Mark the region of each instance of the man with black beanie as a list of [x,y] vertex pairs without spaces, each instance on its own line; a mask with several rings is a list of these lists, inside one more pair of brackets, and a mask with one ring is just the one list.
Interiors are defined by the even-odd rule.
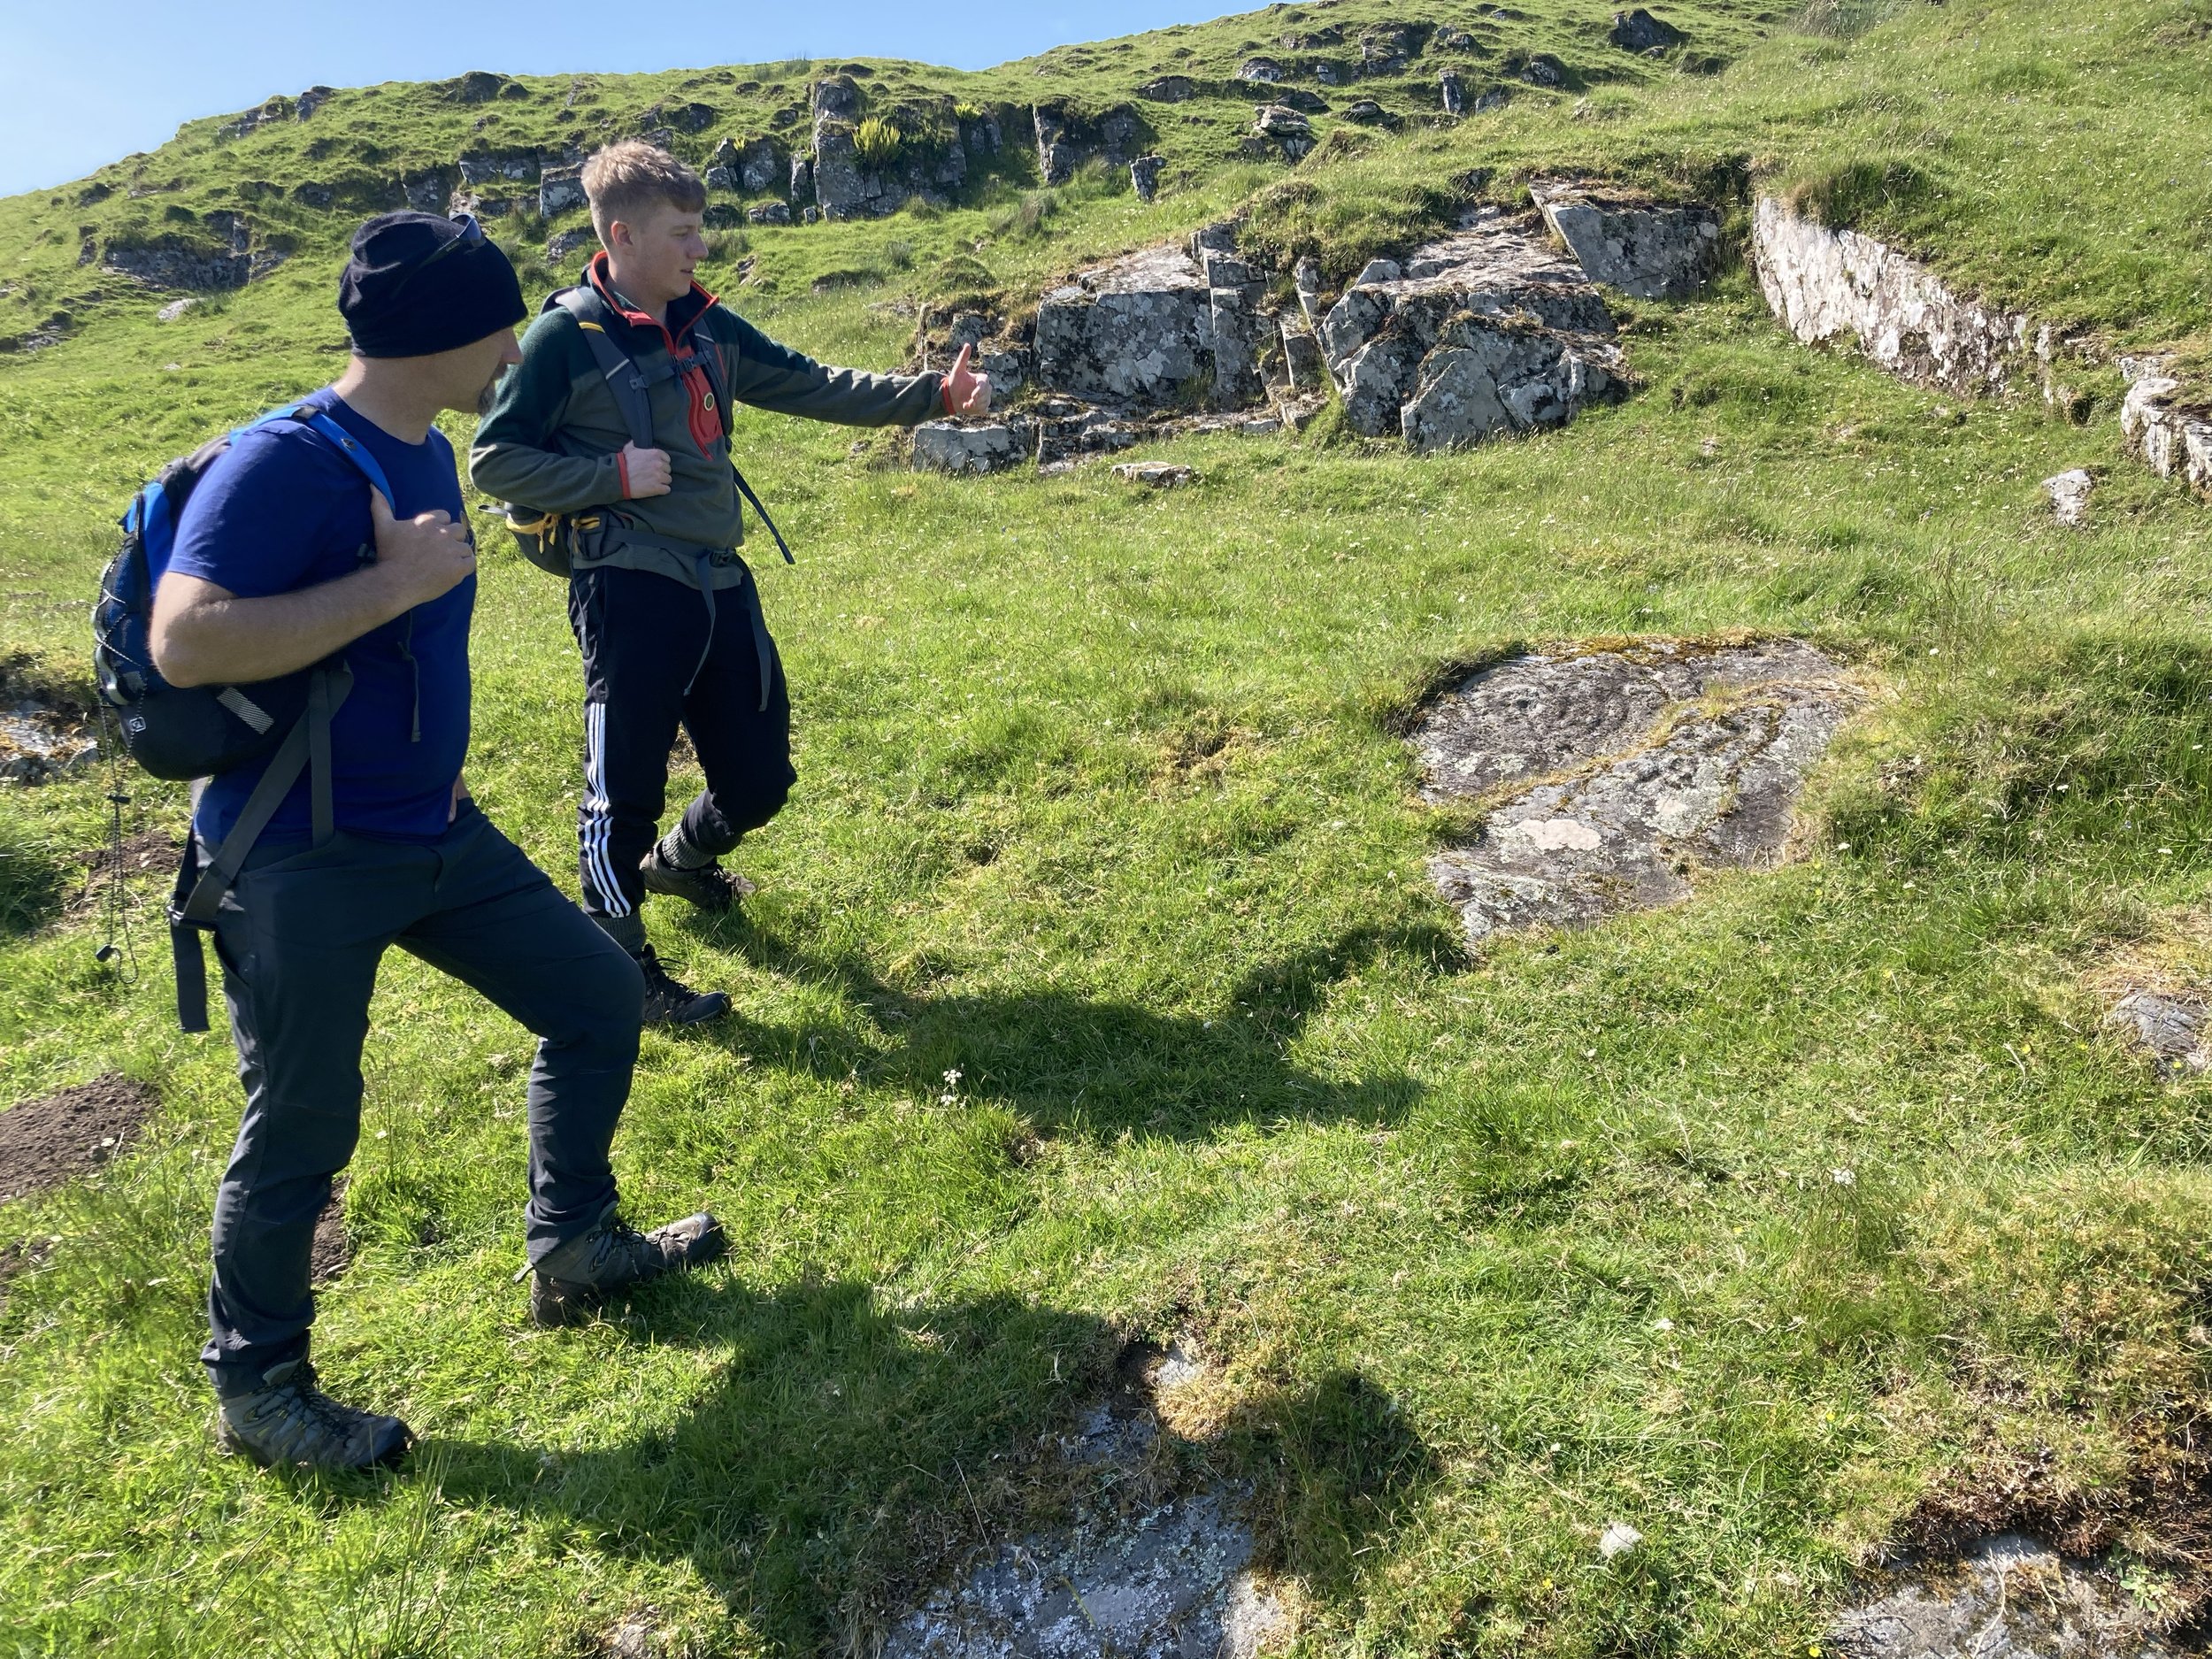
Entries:
[[[532,1316],[543,1325],[565,1324],[611,1293],[717,1253],[723,1235],[705,1213],[643,1234],[619,1220],[609,1151],[637,1052],[643,987],[638,968],[476,809],[461,780],[471,719],[468,647],[476,565],[450,443],[432,424],[442,411],[478,411],[518,354],[515,328],[526,313],[512,265],[472,220],[399,211],[372,219],[357,232],[338,294],[354,356],[337,382],[304,400],[376,462],[392,493],[388,501],[319,426],[284,418],[243,431],[189,496],[154,604],[155,664],[174,686],[263,681],[342,662],[351,684],[328,720],[329,744],[262,830],[213,927],[247,1108],[216,1205],[205,1363],[219,1396],[218,1438],[257,1462],[336,1469],[396,1463],[412,1440],[400,1419],[345,1407],[320,1391],[308,1358],[312,1232],[358,1137],[368,1009],[380,957],[395,944],[477,989],[541,1038],[528,1089]],[[209,780],[195,807],[195,833],[211,848],[228,835],[263,768],[249,766]]]

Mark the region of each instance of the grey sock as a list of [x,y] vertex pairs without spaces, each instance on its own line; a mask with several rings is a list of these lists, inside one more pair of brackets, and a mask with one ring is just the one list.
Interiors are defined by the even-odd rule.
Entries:
[[641,954],[647,944],[646,928],[641,915],[634,913],[620,917],[595,914],[592,918],[603,931],[628,954],[634,957]]
[[680,823],[659,841],[657,849],[662,861],[677,870],[692,870],[704,867],[716,862],[716,855],[702,851],[691,844],[685,835]]

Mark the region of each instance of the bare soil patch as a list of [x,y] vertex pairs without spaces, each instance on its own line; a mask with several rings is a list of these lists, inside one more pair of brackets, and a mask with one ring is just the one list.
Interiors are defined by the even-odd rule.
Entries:
[[98,909],[104,901],[111,882],[118,878],[127,880],[150,875],[172,876],[176,869],[181,849],[180,835],[166,830],[148,830],[126,839],[119,849],[104,845],[83,850],[75,856],[86,872],[82,886],[68,901],[67,910],[73,917],[86,915]]
[[111,1160],[158,1106],[158,1095],[150,1086],[112,1072],[0,1112],[0,1203],[60,1185]]
[[336,1279],[350,1263],[351,1242],[345,1227],[343,1202],[346,1183],[342,1179],[334,1183],[333,1191],[317,1220],[311,1258],[311,1282],[319,1286]]

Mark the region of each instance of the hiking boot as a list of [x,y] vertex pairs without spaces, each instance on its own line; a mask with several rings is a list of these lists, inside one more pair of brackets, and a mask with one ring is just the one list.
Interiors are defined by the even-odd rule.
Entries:
[[710,914],[726,914],[737,902],[757,891],[755,884],[733,871],[725,870],[717,860],[687,869],[669,861],[661,844],[657,842],[641,861],[639,869],[648,892],[680,897]]
[[727,1012],[731,1004],[726,992],[695,992],[674,979],[659,964],[655,951],[648,945],[636,958],[644,978],[643,1024],[689,1025],[718,1018]]
[[643,1234],[621,1221],[611,1205],[592,1229],[559,1245],[532,1266],[531,1315],[536,1325],[553,1328],[578,1322],[612,1294],[657,1278],[718,1257],[727,1248],[721,1224],[710,1213],[701,1212]]
[[334,1471],[397,1466],[412,1443],[411,1432],[399,1418],[352,1409],[331,1399],[316,1386],[317,1377],[311,1365],[304,1358],[271,1367],[259,1390],[219,1400],[218,1440],[224,1448],[265,1467],[280,1464]]

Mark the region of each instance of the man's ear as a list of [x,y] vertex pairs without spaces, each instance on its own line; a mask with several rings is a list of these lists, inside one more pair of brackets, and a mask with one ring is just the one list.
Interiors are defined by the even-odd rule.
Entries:
[[630,227],[625,221],[614,220],[609,223],[605,243],[610,250],[618,247],[626,248],[634,246],[634,240],[631,234]]

